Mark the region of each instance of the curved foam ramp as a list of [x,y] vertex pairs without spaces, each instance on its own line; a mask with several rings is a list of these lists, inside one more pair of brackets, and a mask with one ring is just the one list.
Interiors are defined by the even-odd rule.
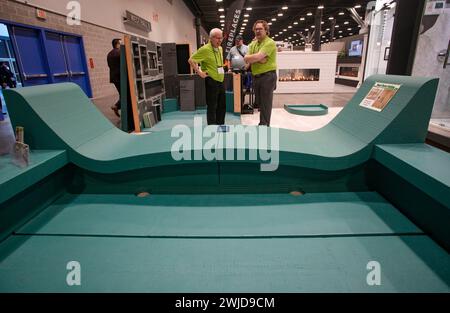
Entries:
[[[309,132],[301,132],[279,129],[280,138],[279,142],[280,164],[308,167],[325,170],[337,170],[344,169],[361,164],[368,160],[371,156],[374,144],[413,143],[424,143],[438,84],[438,79],[405,76],[387,75],[374,75],[367,78],[349,102],[333,120],[323,128]],[[379,112],[359,106],[376,82],[401,84],[400,88],[383,111]],[[236,145],[230,137],[234,134],[222,134],[221,144],[225,150],[249,150],[248,147]],[[268,132],[269,139],[273,130],[269,127]]]
[[[279,164],[327,170],[338,170],[356,166],[368,160],[371,156],[373,144],[386,143],[411,143],[424,142],[437,88],[438,79],[399,76],[375,75],[368,78],[347,105],[333,121],[321,129],[311,132],[300,132],[281,129],[279,133]],[[126,134],[115,127],[100,113],[77,85],[70,83],[57,84],[6,90],[5,95],[7,102],[12,103],[10,111],[13,126],[20,125],[25,127],[25,139],[32,149],[68,149],[69,160],[82,168],[97,172],[111,173],[162,165],[181,164],[173,159],[171,153],[172,144],[178,139],[171,137],[169,130],[140,136]],[[382,112],[378,112],[358,106],[376,82],[402,84],[401,88]],[[219,150],[252,150],[248,142],[241,144],[227,140],[236,133],[218,134]],[[265,131],[265,127],[253,127],[257,133]],[[258,153],[257,163],[263,161]]]

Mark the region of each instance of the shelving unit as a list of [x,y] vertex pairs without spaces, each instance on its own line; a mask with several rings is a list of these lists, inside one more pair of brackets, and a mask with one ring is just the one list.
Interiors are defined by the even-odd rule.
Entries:
[[[152,128],[161,118],[162,104],[165,97],[164,75],[163,70],[162,55],[161,44],[138,37],[129,36],[129,41],[125,40],[126,45],[128,41],[130,46],[127,50],[131,54],[129,58],[132,64],[132,75],[129,75],[130,85],[134,91],[135,102],[132,98],[133,113],[135,124],[134,130],[139,133],[143,128]],[[152,112],[154,118],[154,122],[149,123],[148,112]]]

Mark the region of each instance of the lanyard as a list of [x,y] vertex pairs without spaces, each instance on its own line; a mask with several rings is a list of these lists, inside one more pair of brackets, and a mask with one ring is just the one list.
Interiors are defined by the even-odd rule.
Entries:
[[[211,44],[211,46],[215,59],[217,68],[218,67],[222,67],[223,65],[222,57],[220,57],[221,64],[219,65],[217,61],[217,59],[216,52],[212,46]],[[220,50],[221,49],[217,48],[219,53],[220,55]]]

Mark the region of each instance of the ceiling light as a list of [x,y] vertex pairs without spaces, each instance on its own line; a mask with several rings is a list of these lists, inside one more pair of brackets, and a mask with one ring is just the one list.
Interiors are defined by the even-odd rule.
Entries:
[[333,27],[338,28],[339,28],[339,25],[336,25]]
[[344,12],[339,12],[339,15],[344,15]]
[[330,29],[331,28],[327,28],[326,31],[329,31]]
[[349,35],[353,35],[353,33],[349,33]]
[[312,25],[311,28],[315,28],[315,25]]
[[284,32],[288,31],[286,30],[288,29],[283,29]]
[[244,17],[249,17],[249,14],[244,14]]
[[272,22],[269,22],[268,25],[272,25]]
[[243,22],[248,22],[248,19],[244,19]]
[[220,18],[223,18],[221,19],[225,18],[225,15],[220,15]]
[[225,20],[220,20],[221,23],[225,23]]
[[274,21],[278,20],[275,18],[270,19],[273,21]]
[[349,24],[349,22],[347,21],[345,21],[344,24],[345,25]]
[[319,5],[318,8],[319,9],[323,9],[325,7],[323,5]]
[[276,15],[280,16],[283,16],[283,13],[279,13]]
[[335,19],[332,17],[327,18],[330,20],[331,20]]
[[310,11],[309,13],[308,11],[307,16],[312,16],[313,15]]
[[347,28],[348,31],[352,30],[352,28]]
[[361,5],[357,4],[359,5],[355,5],[354,8],[356,9],[361,8]]
[[321,24],[323,25],[324,23],[322,20]]
[[293,28],[291,27],[293,26],[288,26],[289,29]]
[[242,26],[247,26],[247,23],[243,23]]
[[248,11],[251,11],[252,9],[253,8],[249,7],[245,9]]
[[305,31],[309,31],[309,29],[305,29]]
[[295,22],[292,24],[297,25],[298,25],[298,22]]
[[302,17],[301,16],[300,21],[304,21],[305,19],[306,18]]
[[224,0],[216,0],[216,2],[222,2]]
[[288,6],[284,6],[283,5],[282,10],[287,10],[288,8]]
[[223,8],[219,8],[218,11],[223,12],[225,10]]

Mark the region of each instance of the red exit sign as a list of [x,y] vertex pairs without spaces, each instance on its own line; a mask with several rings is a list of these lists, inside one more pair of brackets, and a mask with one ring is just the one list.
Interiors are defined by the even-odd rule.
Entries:
[[47,16],[45,11],[40,9],[36,9],[36,14],[37,18],[43,19],[43,20],[47,19]]

